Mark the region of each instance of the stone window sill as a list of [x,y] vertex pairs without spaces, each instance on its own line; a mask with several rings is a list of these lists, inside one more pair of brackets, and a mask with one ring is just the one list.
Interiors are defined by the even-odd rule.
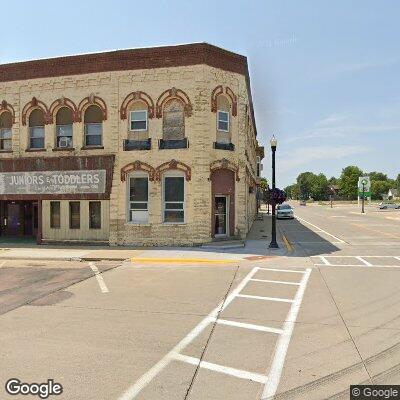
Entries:
[[80,149],[83,150],[89,150],[104,149],[104,146],[84,146]]
[[62,151],[73,151],[76,149],[73,147],[67,147],[63,148],[53,148],[52,150],[53,152]]
[[29,152],[47,152],[47,149],[43,148],[39,149],[33,148],[29,148],[24,151]]
[[13,153],[13,151],[11,150],[0,150],[0,153]]

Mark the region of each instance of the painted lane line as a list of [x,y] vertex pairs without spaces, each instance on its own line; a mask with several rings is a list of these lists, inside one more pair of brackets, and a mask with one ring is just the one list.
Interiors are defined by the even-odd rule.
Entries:
[[238,294],[237,297],[243,298],[247,298],[259,300],[271,301],[282,302],[292,303],[295,301],[292,299],[280,298],[272,297],[256,296],[252,295]]
[[5,265],[6,261],[2,261],[1,263],[0,261],[0,268],[1,268]]
[[94,272],[95,276],[100,288],[102,293],[108,293],[109,291],[108,287],[107,287],[101,274],[96,265],[92,262],[90,262],[89,265],[93,272]]
[[400,257],[396,256],[394,258],[400,261]]
[[274,355],[267,381],[265,385],[261,399],[265,399],[273,398],[276,393],[278,387],[282,372],[286,356],[297,317],[311,272],[309,267],[302,278],[300,285],[296,294],[294,300],[283,325],[284,334],[280,335],[276,346]]
[[227,320],[219,319],[215,321],[219,324],[236,327],[247,329],[271,333],[282,334],[283,330],[282,329],[274,328],[258,325],[233,321]]
[[300,283],[296,282],[282,281],[274,280],[256,279],[254,278],[250,280],[253,281],[269,283],[279,284],[294,285],[300,285]]
[[[364,265],[356,264],[331,264],[330,267],[356,267],[363,268],[364,270],[365,266]],[[400,268],[400,265],[372,265],[372,268]],[[314,264],[314,266],[320,266],[325,267],[328,265],[324,264]]]
[[345,244],[347,243],[343,240],[331,234],[317,226],[304,219],[297,216],[296,217],[297,219],[313,227],[321,232],[322,232],[338,241],[339,241],[339,243]]
[[319,256],[322,262],[326,265],[331,265],[329,261],[323,256]]
[[282,269],[266,268],[258,268],[261,270],[266,271],[283,272],[288,272],[304,274],[305,272],[304,270],[298,271],[300,270],[290,270]]
[[[369,255],[367,256],[363,256],[361,257],[368,258],[395,258],[399,259],[400,257],[396,256],[382,255]],[[341,255],[339,256],[335,255],[326,255],[323,257],[328,258],[353,258],[358,256],[350,255]],[[314,257],[322,257],[320,256],[311,256]]]
[[374,265],[370,263],[360,256],[358,256],[354,257],[365,265],[371,267]]
[[172,356],[176,360],[181,361],[213,371],[233,376],[239,378],[257,382],[266,384],[267,380],[267,376],[247,371],[229,367],[221,365],[200,360],[199,358],[192,357],[185,355],[180,354],[176,354]]
[[118,400],[132,400],[166,367],[167,367],[174,358],[175,355],[179,353],[188,345],[208,326],[210,322],[216,319],[220,312],[224,310],[229,305],[245,286],[259,269],[258,267],[254,267],[232,292],[228,295],[224,301],[222,301],[196,326],[177,344],[173,347],[171,351],[167,354],[151,368],[145,373],[131,386],[120,396]]

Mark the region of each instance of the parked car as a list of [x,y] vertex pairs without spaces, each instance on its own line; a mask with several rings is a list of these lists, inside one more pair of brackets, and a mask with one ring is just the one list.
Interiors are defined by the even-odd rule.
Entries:
[[306,206],[307,204],[305,200],[300,200],[299,204],[302,206]]
[[400,205],[393,203],[387,203],[381,202],[378,207],[380,208],[378,209],[400,209]]
[[286,203],[277,206],[277,219],[286,218],[290,219],[294,219],[294,213],[292,207],[288,204],[284,204]]

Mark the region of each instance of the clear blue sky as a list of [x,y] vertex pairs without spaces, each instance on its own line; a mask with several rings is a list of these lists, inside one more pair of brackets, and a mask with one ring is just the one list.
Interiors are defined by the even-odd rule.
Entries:
[[[328,177],[339,174],[343,166],[356,164],[366,171],[379,170],[393,177],[400,172],[400,2],[394,0],[376,1],[365,0],[307,1],[174,1],[69,1],[64,4],[53,1],[15,1],[8,3],[0,28],[1,39],[0,62],[6,62],[102,50],[205,41],[248,56],[260,143],[267,147],[272,132],[278,137],[278,185],[282,187],[292,182],[301,171],[324,172]],[[270,176],[270,157],[265,160],[264,174]]]

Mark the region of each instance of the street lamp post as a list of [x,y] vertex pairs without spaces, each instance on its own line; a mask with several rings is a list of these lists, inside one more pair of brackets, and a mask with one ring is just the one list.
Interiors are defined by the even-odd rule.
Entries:
[[362,182],[362,208],[361,213],[365,213],[364,205],[365,203],[365,184],[363,180]]
[[[272,211],[272,218],[271,241],[269,247],[270,248],[279,248],[279,247],[276,240],[276,208],[275,201],[273,198],[271,203]],[[270,143],[272,152],[272,189],[274,192],[275,186],[275,154],[277,145],[277,141],[274,135],[271,139]]]

